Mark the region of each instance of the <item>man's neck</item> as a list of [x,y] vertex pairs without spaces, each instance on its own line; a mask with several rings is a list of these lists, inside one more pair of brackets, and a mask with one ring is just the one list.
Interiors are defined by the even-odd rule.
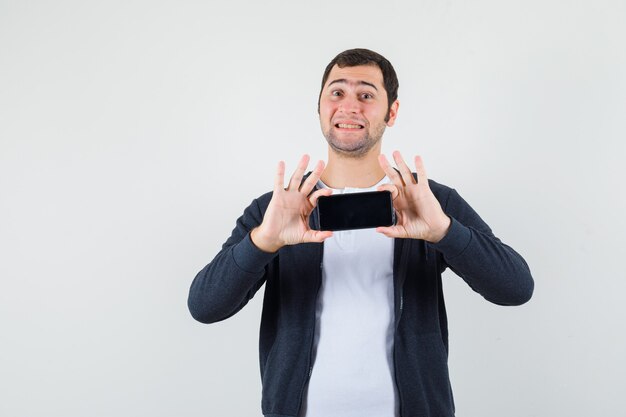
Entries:
[[347,187],[360,188],[368,188],[378,183],[385,175],[385,174],[378,161],[378,156],[380,153],[380,146],[376,146],[361,158],[354,158],[338,154],[329,148],[328,161],[320,180],[329,187],[336,189],[342,189]]

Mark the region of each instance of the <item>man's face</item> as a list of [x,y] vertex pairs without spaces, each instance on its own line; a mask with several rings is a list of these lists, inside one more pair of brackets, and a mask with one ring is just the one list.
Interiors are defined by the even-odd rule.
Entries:
[[395,121],[399,101],[394,102],[389,110],[389,120],[385,122],[388,109],[388,100],[386,91],[383,84],[383,77],[380,68],[375,65],[369,65],[339,68],[336,64],[331,70],[321,93],[320,102],[320,122],[323,133],[332,149],[340,154],[357,158],[363,156],[380,142],[386,126],[392,126]]

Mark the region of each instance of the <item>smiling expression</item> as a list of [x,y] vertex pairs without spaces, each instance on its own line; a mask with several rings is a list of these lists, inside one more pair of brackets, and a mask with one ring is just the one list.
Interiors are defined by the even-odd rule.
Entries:
[[[331,149],[340,154],[356,158],[364,156],[372,149],[379,144],[386,127],[394,124],[397,113],[398,103],[397,99],[388,109],[388,99],[383,83],[383,76],[379,67],[375,65],[366,65],[340,68],[336,64],[330,72],[320,98],[320,122],[323,134],[326,138]],[[390,117],[385,122],[388,112]]]

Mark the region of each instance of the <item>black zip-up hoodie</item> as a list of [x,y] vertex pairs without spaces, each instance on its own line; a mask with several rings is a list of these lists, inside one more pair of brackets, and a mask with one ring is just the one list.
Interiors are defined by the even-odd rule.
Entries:
[[[399,396],[401,417],[454,417],[454,402],[448,374],[448,331],[441,279],[442,272],[449,267],[487,300],[499,305],[518,305],[530,300],[535,285],[527,265],[519,254],[496,238],[489,227],[455,190],[430,180],[430,188],[452,221],[447,235],[436,244],[414,239],[396,239],[394,243],[394,290],[395,314],[394,361],[396,386]],[[261,322],[259,349],[262,384],[262,412],[267,417],[297,417],[300,411],[303,393],[312,369],[311,354],[314,335],[316,301],[321,282],[321,267],[323,256],[323,244],[311,243],[282,247],[277,253],[264,253],[250,241],[250,231],[260,224],[272,195],[271,191],[252,201],[238,220],[230,236],[214,259],[199,272],[191,285],[187,306],[193,317],[204,324],[225,320],[244,307],[262,285],[266,284]],[[317,228],[317,219],[314,212],[310,219],[311,228]]]

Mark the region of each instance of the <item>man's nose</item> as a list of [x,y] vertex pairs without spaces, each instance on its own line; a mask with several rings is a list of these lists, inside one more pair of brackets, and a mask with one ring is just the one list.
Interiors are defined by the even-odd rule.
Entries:
[[361,108],[359,100],[355,97],[351,97],[347,96],[342,100],[341,105],[341,110],[342,110],[347,113],[359,113]]

